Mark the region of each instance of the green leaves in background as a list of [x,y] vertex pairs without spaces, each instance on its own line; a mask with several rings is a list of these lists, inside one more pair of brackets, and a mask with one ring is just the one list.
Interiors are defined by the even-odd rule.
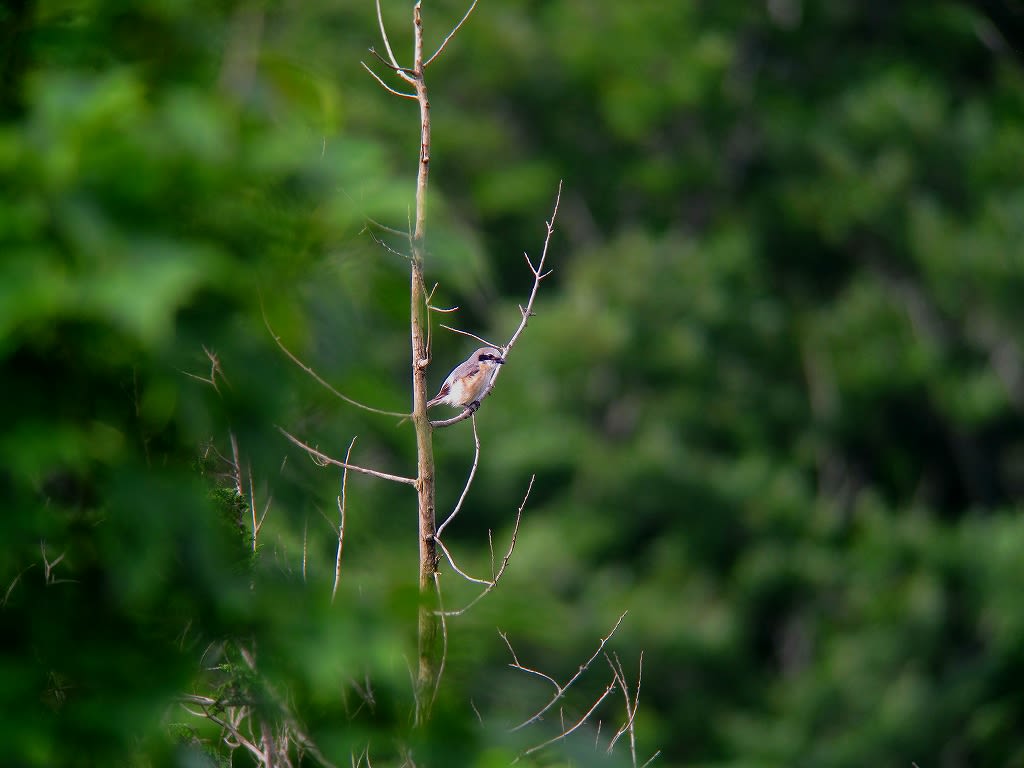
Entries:
[[[237,679],[244,647],[260,659],[252,695],[284,699],[336,764],[371,744],[373,764],[401,764],[404,744],[426,765],[500,765],[547,736],[506,732],[544,703],[546,692],[517,677],[495,626],[507,632],[521,654],[564,681],[627,608],[613,647],[631,674],[644,654],[637,751],[665,765],[1013,765],[1020,762],[1020,566],[1024,374],[1020,296],[1024,90],[1010,3],[941,3],[591,4],[564,1],[515,7],[483,2],[430,72],[434,113],[428,276],[449,322],[500,340],[516,326],[529,278],[520,252],[537,253],[558,178],[566,182],[552,259],[536,315],[478,419],[483,450],[477,483],[449,537],[466,569],[489,572],[488,530],[501,550],[531,474],[537,477],[503,586],[449,628],[449,660],[433,729],[410,736],[407,661],[415,602],[415,513],[406,490],[350,477],[341,590],[331,605],[340,476],[309,464],[279,437],[279,423],[339,457],[355,434],[358,462],[405,474],[414,456],[408,428],[343,406],[283,357],[266,327],[345,394],[397,412],[408,407],[407,280],[403,237],[384,235],[392,253],[366,236],[367,220],[405,229],[418,145],[415,109],[383,92],[358,66],[377,39],[373,4],[258,5],[18,2],[0,16],[0,408],[4,546],[0,552],[2,738],[12,759],[30,765],[200,761],[220,735],[182,711],[176,698]],[[473,452],[467,424],[437,434],[440,510],[457,500]],[[233,434],[269,513],[253,553],[251,510],[226,491]],[[435,385],[468,341],[434,327]],[[436,44],[466,8],[446,0],[424,9]],[[607,682],[595,673],[565,705],[580,715]],[[599,761],[583,728],[564,754],[578,766]],[[399,51],[407,40],[408,8],[385,2]],[[622,718],[620,701],[599,708],[603,735]],[[474,595],[445,572],[447,602]],[[371,680],[374,705],[356,693]]]

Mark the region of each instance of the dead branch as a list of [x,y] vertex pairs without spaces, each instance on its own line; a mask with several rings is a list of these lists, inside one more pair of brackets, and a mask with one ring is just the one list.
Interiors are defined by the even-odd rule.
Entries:
[[17,574],[8,587],[2,600],[0,600],[0,608],[5,607],[10,598],[12,592],[21,579],[22,575],[35,565],[31,564]]
[[546,222],[546,233],[541,255],[538,264],[534,266],[528,255],[524,252],[524,257],[534,277],[534,283],[526,307],[520,307],[522,318],[520,324],[508,342],[502,349],[503,355],[506,356],[527,326],[529,318],[533,315],[533,308],[541,281],[550,275],[553,270],[544,271],[549,246],[559,208],[562,189],[562,183],[560,180],[551,218]]
[[63,560],[66,555],[66,551],[62,553],[50,562],[47,558],[45,540],[41,540],[40,545],[41,555],[43,560],[44,570],[44,583],[48,585],[59,583],[69,580],[58,580],[53,577],[53,569]]
[[449,42],[459,30],[466,21],[477,5],[478,0],[474,0],[464,15],[442,42],[438,49],[424,62],[423,67],[425,68],[431,64],[443,51]]
[[229,438],[232,449],[232,460],[231,464],[233,469],[232,476],[234,481],[236,493],[240,497],[244,496],[240,456],[237,438],[233,430],[229,431]]
[[[473,415],[477,409],[472,407],[466,407],[457,416],[444,420],[430,421],[431,427],[436,429],[453,425],[460,422]],[[489,392],[490,388],[486,391]]]
[[631,702],[629,688],[626,680],[623,666],[617,654],[611,656],[604,654],[618,682],[624,698],[627,717],[626,721],[619,729],[609,743],[607,750],[608,755],[612,752],[616,743],[623,734],[628,733],[630,740],[630,750],[632,765],[636,768],[637,764],[634,722],[638,707],[642,679],[643,659],[643,653],[641,650],[636,690]]
[[385,90],[394,95],[403,98],[414,100],[417,98],[416,95],[397,90],[388,85],[385,81],[365,63],[361,61],[360,63],[363,67]]
[[[331,603],[334,601],[340,578],[340,570],[344,533],[346,502],[346,491],[348,471],[347,465],[343,470],[341,486],[341,493],[338,498],[339,520],[337,531],[338,543],[336,552],[335,573],[331,597]],[[346,455],[345,463],[348,464],[353,447],[357,438],[353,437],[347,450]]]
[[440,688],[440,683],[445,670],[448,648],[447,622],[446,622],[442,596],[439,577],[439,572],[435,570],[433,575],[438,605],[438,614],[440,623],[442,638],[442,651],[435,684],[432,696],[431,708],[435,702]]
[[473,462],[463,490],[458,501],[453,510],[446,520],[438,527],[435,534],[435,538],[439,538],[445,528],[455,517],[461,509],[475,476],[478,466],[480,454],[480,442],[477,429],[477,425],[474,417],[472,421],[475,450]]
[[[502,346],[492,345],[499,349],[506,361],[511,350],[527,326],[533,311],[535,301],[541,282],[551,274],[552,270],[544,270],[561,198],[562,182],[559,183],[551,217],[546,223],[546,233],[541,254],[536,266],[526,253],[524,257],[533,276],[533,285],[526,306],[519,305],[521,316],[520,323],[506,344]],[[446,420],[432,421],[431,426],[436,429],[451,426],[468,418],[475,412],[474,408],[468,407],[456,416]],[[479,399],[481,403],[492,391],[501,372],[500,367],[491,380],[488,386]],[[475,338],[480,338],[467,332],[449,328],[448,329]]]
[[[520,724],[511,729],[514,732],[542,719],[543,715],[561,699],[563,698],[566,692],[587,670],[592,662],[599,656],[610,639],[616,631],[628,612],[628,611],[622,613],[609,633],[601,639],[598,648],[588,660],[580,666],[574,675],[563,685],[558,684],[553,678],[534,669],[523,666],[518,660],[513,652],[513,662],[510,667],[545,678],[555,686],[556,692],[549,702],[532,716]],[[502,635],[511,651],[511,646],[506,637]]]
[[330,464],[394,482],[415,486],[417,481],[413,478],[390,474],[352,464],[335,459],[321,452],[305,443],[282,428],[278,427],[279,431],[294,444],[302,448],[313,458],[322,465]]
[[359,402],[341,393],[326,381],[309,366],[303,362],[283,344],[280,337],[273,329],[270,324],[265,311],[263,311],[263,317],[264,323],[273,340],[289,359],[321,385],[337,397],[347,403],[363,410],[381,415],[402,418],[407,418],[409,414],[389,411],[372,407]]
[[454,571],[469,582],[475,583],[487,586],[491,586],[492,582],[490,581],[473,577],[464,572],[456,563],[451,554],[441,540],[435,538],[435,544],[441,549],[442,553],[451,566]]
[[445,329],[474,339],[482,343],[486,346],[498,348],[498,345],[475,334],[443,324],[439,324],[439,326]]
[[616,682],[614,678],[589,709],[575,724],[568,728],[563,727],[562,732],[542,743],[528,749],[523,752],[521,756],[529,755],[567,737],[587,721],[600,704],[612,693],[616,686]]
[[[486,584],[486,588],[463,608],[457,610],[445,612],[443,616],[458,616],[465,613],[494,589],[497,585],[509,563],[517,541],[518,532],[523,512],[535,479],[533,474],[523,499],[518,509],[509,547],[497,572],[493,574],[490,581],[475,579],[460,572],[465,578],[476,583]],[[449,562],[455,570],[459,571],[442,543],[438,541]],[[493,572],[493,558],[492,560],[492,574]]]
[[390,42],[383,19],[381,4],[380,0],[376,0],[376,10],[379,27],[383,42],[388,55],[388,59],[390,66],[406,80],[411,83],[414,82],[412,77],[399,65],[392,48]]

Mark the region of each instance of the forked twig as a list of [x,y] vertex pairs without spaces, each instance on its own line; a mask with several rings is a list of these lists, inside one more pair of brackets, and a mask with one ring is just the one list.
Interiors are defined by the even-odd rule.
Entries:
[[[509,547],[498,570],[489,581],[476,579],[462,574],[472,582],[485,584],[486,588],[477,596],[461,609],[444,612],[445,616],[458,616],[465,613],[494,589],[508,566],[516,544],[523,511],[526,504],[535,479],[535,474],[531,479],[523,499],[518,509]],[[438,542],[453,568],[456,568],[455,564],[442,543]],[[492,561],[492,573],[493,571],[493,559]]]
[[[505,359],[527,326],[529,319],[533,314],[533,307],[541,282],[551,274],[552,270],[544,270],[555,222],[558,214],[563,183],[560,180],[558,187],[551,217],[546,223],[546,233],[541,254],[536,266],[527,253],[523,255],[534,278],[533,285],[526,306],[520,305],[521,320],[518,327],[504,346],[492,345],[500,349]],[[431,427],[438,428],[450,426],[467,419],[475,412],[474,408],[467,407],[456,416],[445,420],[431,421]],[[500,367],[495,373],[488,386],[479,398],[479,402],[483,401],[493,389],[501,371]],[[450,330],[484,340],[467,332],[449,328]]]
[[563,685],[558,684],[554,679],[533,669],[522,666],[513,653],[513,663],[508,665],[516,669],[543,677],[551,682],[556,687],[556,692],[549,702],[532,716],[512,729],[513,732],[520,730],[530,724],[539,721],[547,711],[563,698],[566,692],[587,670],[592,662],[599,656],[610,639],[616,631],[628,612],[628,611],[622,613],[609,633],[601,639],[598,648],[588,660],[580,666],[574,675]]
[[568,728],[563,727],[562,732],[555,736],[547,740],[524,751],[521,756],[529,755],[567,737],[585,723],[597,708],[612,692],[617,684],[614,678],[585,714],[574,724]]
[[384,45],[387,52],[389,61],[394,70],[400,73],[403,77],[411,83],[412,79],[403,72],[392,49],[383,19],[382,13],[382,9],[380,0],[376,0],[376,10],[379,27]]
[[640,691],[642,679],[643,659],[643,654],[641,650],[639,662],[638,678],[635,692],[631,702],[629,689],[622,664],[617,654],[610,657],[605,653],[605,657],[609,664],[615,677],[618,681],[624,697],[627,716],[627,720],[619,729],[609,743],[607,750],[608,755],[612,752],[616,743],[623,734],[628,733],[630,738],[630,750],[632,765],[636,768],[637,764],[634,722],[638,708]]

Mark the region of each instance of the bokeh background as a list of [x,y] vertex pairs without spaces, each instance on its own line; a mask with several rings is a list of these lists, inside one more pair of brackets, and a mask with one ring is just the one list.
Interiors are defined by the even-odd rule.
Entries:
[[[387,410],[409,409],[408,275],[404,239],[413,199],[418,133],[416,105],[386,94],[361,67],[381,45],[372,1],[247,2],[15,0],[0,8],[0,662],[0,740],[9,765],[248,765],[177,702],[182,693],[225,695],[233,670],[212,651],[229,638],[256,650],[260,673],[336,765],[369,746],[374,765],[501,765],[559,731],[558,717],[509,733],[549,698],[543,681],[510,669],[504,631],[523,662],[565,681],[628,611],[610,644],[633,683],[644,667],[636,729],[638,762],[661,750],[654,766],[1018,766],[1024,764],[1024,518],[1024,170],[1024,7],[1018,2],[484,0],[429,73],[434,121],[426,274],[446,323],[504,342],[532,283],[521,253],[538,255],[559,180],[565,187],[537,313],[478,418],[482,451],[476,484],[446,538],[464,569],[489,573],[489,531],[500,560],[530,476],[537,476],[502,586],[448,628],[449,655],[432,728],[409,731],[417,572],[415,500],[407,488],[350,476],[340,590],[332,604],[339,478],[284,441],[278,424],[339,458],[356,435],[353,461],[404,475],[415,471],[411,425],[349,408],[287,360],[274,335],[343,393]],[[523,758],[523,765],[604,764],[604,746],[625,716],[617,693],[568,742]],[[455,504],[474,453],[469,423],[436,433],[439,509]],[[612,677],[600,657],[563,702],[567,722],[584,713]],[[476,344],[433,325],[432,387]],[[466,9],[454,0],[427,0],[424,15],[432,50]],[[411,4],[387,0],[383,14],[400,58],[411,49]],[[253,553],[250,501],[231,494],[232,435],[263,525]],[[444,565],[445,603],[458,608],[476,594]],[[631,764],[625,740],[610,760]]]

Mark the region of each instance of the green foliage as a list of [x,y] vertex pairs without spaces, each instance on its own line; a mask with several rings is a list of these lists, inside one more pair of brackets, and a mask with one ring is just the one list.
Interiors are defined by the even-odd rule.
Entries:
[[[512,732],[551,698],[549,684],[511,668],[502,629],[522,663],[566,681],[628,609],[611,645],[634,686],[644,654],[636,755],[657,765],[1019,765],[1023,578],[1024,328],[1020,317],[1024,87],[1013,28],[990,2],[990,19],[963,3],[483,3],[428,72],[435,113],[427,272],[436,305],[461,307],[443,319],[501,342],[516,325],[530,279],[520,251],[538,252],[558,178],[567,182],[538,311],[477,419],[483,449],[477,480],[445,538],[463,569],[481,576],[503,555],[529,476],[537,476],[502,585],[468,613],[447,622],[447,664],[430,729],[409,728],[417,591],[414,500],[407,488],[350,475],[340,584],[333,601],[340,475],[312,464],[277,432],[279,424],[340,459],[354,434],[356,463],[411,475],[412,430],[342,404],[289,361],[275,337],[346,395],[397,412],[408,410],[408,283],[403,238],[376,229],[393,253],[366,236],[366,221],[405,228],[419,137],[414,107],[383,92],[358,66],[377,39],[374,4],[68,3],[38,0],[0,10],[0,484],[6,504],[0,553],[0,742],[12,764],[250,764],[244,748],[226,749],[219,726],[183,710],[181,696],[210,697],[214,715],[244,704],[276,728],[301,729],[335,765],[368,751],[374,765],[504,765],[560,731],[562,712]],[[468,423],[436,433],[439,513],[455,505],[473,454]],[[521,760],[524,765],[605,765],[591,728]],[[582,716],[612,678],[601,656],[562,701],[566,723]],[[435,385],[470,342],[433,326]],[[425,8],[428,40],[437,46],[465,4],[442,0]],[[625,717],[618,690],[595,711],[604,745]],[[445,606],[458,609],[479,594],[443,565]],[[408,7],[384,3],[397,52],[409,50]],[[630,763],[625,737],[610,764]]]

